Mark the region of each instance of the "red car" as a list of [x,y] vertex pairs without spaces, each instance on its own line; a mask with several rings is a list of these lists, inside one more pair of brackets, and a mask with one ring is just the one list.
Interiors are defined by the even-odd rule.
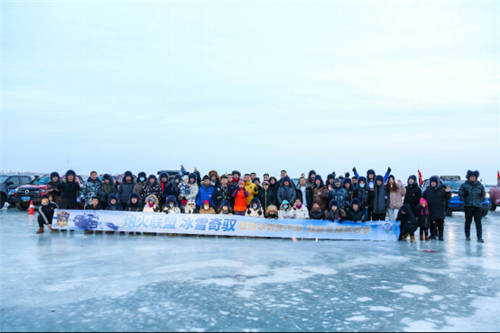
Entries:
[[[31,199],[35,205],[39,205],[41,201],[41,196],[44,196],[47,185],[50,181],[50,175],[46,174],[36,178],[30,184],[22,185],[16,188],[14,194],[14,198],[16,207],[20,210],[26,210],[29,206]],[[77,176],[76,179],[78,183],[82,186],[83,182],[81,176]],[[61,178],[64,180],[64,177]]]
[[500,180],[499,180],[496,186],[489,189],[490,203],[490,210],[494,211],[497,208],[495,207],[500,205]]

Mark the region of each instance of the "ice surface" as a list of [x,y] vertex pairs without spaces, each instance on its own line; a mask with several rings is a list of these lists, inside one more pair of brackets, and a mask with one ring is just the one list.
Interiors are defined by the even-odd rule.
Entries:
[[361,241],[300,241],[295,243],[290,240],[194,237],[180,237],[60,232],[35,235],[36,221],[25,213],[5,208],[0,211],[0,293],[0,330],[77,331],[99,330],[124,331],[146,330],[237,331],[329,330],[388,331],[395,330],[478,331],[496,331],[500,325],[500,251],[497,244],[500,237],[500,212],[492,213],[484,220],[485,244],[463,241],[463,214],[457,214],[446,222],[445,242],[438,241],[409,243]]

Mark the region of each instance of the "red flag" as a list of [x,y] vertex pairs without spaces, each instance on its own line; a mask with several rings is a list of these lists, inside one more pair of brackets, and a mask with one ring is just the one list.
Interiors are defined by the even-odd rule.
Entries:
[[420,170],[418,170],[419,180],[419,185],[422,185],[423,183],[423,179],[422,174]]
[[497,181],[500,181],[500,171],[497,171]]

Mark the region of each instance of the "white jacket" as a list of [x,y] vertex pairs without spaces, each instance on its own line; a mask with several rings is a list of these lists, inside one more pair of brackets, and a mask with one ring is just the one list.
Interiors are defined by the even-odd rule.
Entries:
[[309,218],[309,214],[307,208],[306,209],[305,205],[302,205],[300,209],[299,209],[295,207],[293,209],[294,214],[293,218],[300,219],[307,219]]

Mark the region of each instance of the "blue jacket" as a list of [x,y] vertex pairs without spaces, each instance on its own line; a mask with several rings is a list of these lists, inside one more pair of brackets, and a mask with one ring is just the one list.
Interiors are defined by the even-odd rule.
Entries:
[[214,186],[210,185],[206,187],[202,184],[199,189],[199,191],[196,198],[196,204],[200,207],[202,206],[204,201],[208,200],[210,202],[210,206],[214,206],[213,196],[215,190]]

